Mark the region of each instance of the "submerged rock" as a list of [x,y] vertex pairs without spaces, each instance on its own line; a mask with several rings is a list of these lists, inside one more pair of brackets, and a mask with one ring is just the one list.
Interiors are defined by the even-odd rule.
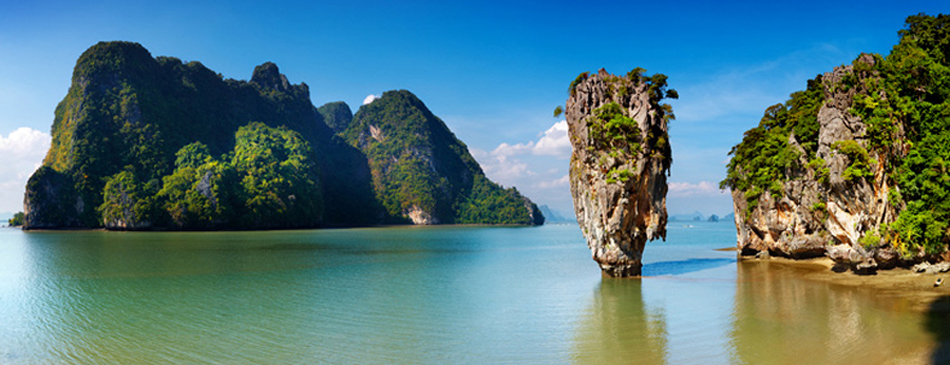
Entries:
[[565,110],[573,150],[570,166],[571,191],[578,223],[582,229],[593,257],[606,275],[617,277],[640,276],[642,264],[641,258],[646,241],[658,238],[665,239],[667,218],[665,199],[667,188],[666,180],[671,162],[671,150],[668,142],[667,121],[673,118],[671,107],[659,102],[665,97],[676,98],[675,90],[666,90],[666,76],[659,74],[648,77],[641,75],[645,71],[638,68],[624,76],[611,75],[602,69],[594,75],[581,74],[571,87]]

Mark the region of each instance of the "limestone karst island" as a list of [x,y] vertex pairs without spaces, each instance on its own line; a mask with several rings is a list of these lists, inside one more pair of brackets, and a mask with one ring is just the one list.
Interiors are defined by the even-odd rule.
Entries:
[[861,54],[851,63],[810,79],[805,90],[793,93],[788,101],[768,107],[758,126],[746,132],[741,142],[732,149],[727,176],[721,186],[732,190],[738,234],[738,246],[742,255],[768,254],[794,258],[829,256],[842,268],[861,273],[925,262],[947,261],[950,236],[950,92],[950,17],[918,15],[907,18],[907,27],[899,32],[900,40],[887,55]]
[[578,222],[585,236],[593,258],[607,275],[621,277],[640,275],[645,244],[649,239],[665,238],[667,221],[666,202],[667,185],[666,180],[672,159],[667,126],[668,121],[674,118],[671,106],[660,102],[665,98],[677,98],[677,91],[667,88],[667,76],[660,74],[646,76],[643,69],[637,68],[622,76],[615,76],[602,69],[597,74],[581,73],[570,86],[565,110],[573,151],[570,163],[571,191]]
[[69,93],[57,107],[52,128],[53,142],[41,168],[28,180],[24,208],[26,229],[87,228],[101,227],[126,230],[157,229],[261,229],[390,224],[482,224],[539,225],[545,221],[537,206],[513,188],[504,189],[488,179],[463,143],[416,96],[406,90],[390,91],[352,115],[346,103],[332,103],[316,109],[311,103],[307,84],[291,84],[272,62],[256,67],[249,82],[226,79],[196,62],[184,63],[174,57],[154,57],[140,44],[124,42],[102,42],[86,50],[77,61]]

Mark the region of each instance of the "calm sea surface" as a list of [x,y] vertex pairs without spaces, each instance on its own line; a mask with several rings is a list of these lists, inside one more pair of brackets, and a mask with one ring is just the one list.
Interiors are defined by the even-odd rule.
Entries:
[[670,223],[667,241],[647,244],[643,279],[603,279],[576,224],[533,228],[415,227],[298,231],[199,233],[33,232],[0,228],[0,364],[83,363],[204,363],[484,364],[631,363],[711,364],[900,363],[926,362],[947,350],[941,340],[946,317],[910,312],[899,299],[880,298],[867,291],[802,280],[792,270],[754,263],[736,263],[735,253],[712,250],[735,245],[735,227],[730,223]]

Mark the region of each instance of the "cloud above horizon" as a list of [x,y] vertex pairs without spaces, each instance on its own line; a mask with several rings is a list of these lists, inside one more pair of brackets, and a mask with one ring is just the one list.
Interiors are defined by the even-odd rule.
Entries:
[[26,127],[20,127],[5,137],[0,133],[0,155],[4,156],[5,163],[0,165],[0,212],[10,211],[15,212],[22,210],[23,195],[27,181],[34,171],[40,166],[50,146],[51,136],[46,133]]
[[373,94],[368,94],[364,99],[362,103],[362,105],[366,105],[371,103],[377,99],[379,98],[379,97]]
[[525,155],[528,154],[540,156],[553,156],[564,159],[569,158],[572,148],[568,135],[567,121],[563,120],[556,123],[543,132],[538,134],[539,138],[537,141],[529,141],[525,143],[518,143],[513,145],[506,143],[502,143],[491,152],[491,155],[495,156],[504,160],[509,156]]
[[677,197],[685,197],[706,196],[715,197],[729,194],[727,190],[721,190],[716,183],[705,181],[701,181],[697,183],[683,182],[668,182],[668,196]]

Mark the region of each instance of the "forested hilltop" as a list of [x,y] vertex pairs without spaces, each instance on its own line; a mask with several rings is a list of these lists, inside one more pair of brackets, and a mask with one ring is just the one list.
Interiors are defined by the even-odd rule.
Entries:
[[[226,79],[197,62],[184,63],[175,57],[152,57],[142,45],[126,42],[102,42],[86,50],[77,62],[68,94],[56,108],[52,130],[53,142],[43,164],[28,181],[24,203],[25,228],[196,229],[263,229],[369,225],[387,223],[422,223],[540,224],[543,220],[533,203],[513,189],[506,190],[487,180],[462,143],[408,91],[386,93],[412,96],[401,99],[376,101],[390,109],[414,109],[428,117],[417,121],[413,114],[380,115],[360,109],[356,124],[348,106],[340,101],[317,109],[312,105],[307,84],[291,84],[272,62],[256,66],[250,81]],[[390,132],[384,153],[365,153],[366,146],[342,137],[357,134],[357,126],[413,126],[417,132],[406,135]],[[440,219],[419,222],[411,216],[424,213]],[[436,139],[416,138],[430,130],[438,130]],[[421,166],[416,151],[432,151]],[[450,208],[448,214],[436,208],[429,200]],[[454,164],[457,159],[472,164]]]
[[860,273],[923,261],[946,260],[950,241],[950,61],[950,15],[920,15],[907,17],[905,28],[898,32],[900,40],[888,55],[862,54],[850,65],[842,66],[808,81],[806,90],[793,93],[788,101],[768,108],[758,126],[746,132],[742,142],[732,148],[727,177],[720,186],[732,189],[739,233],[739,246],[746,255],[764,251],[784,256],[807,257],[826,255]]

